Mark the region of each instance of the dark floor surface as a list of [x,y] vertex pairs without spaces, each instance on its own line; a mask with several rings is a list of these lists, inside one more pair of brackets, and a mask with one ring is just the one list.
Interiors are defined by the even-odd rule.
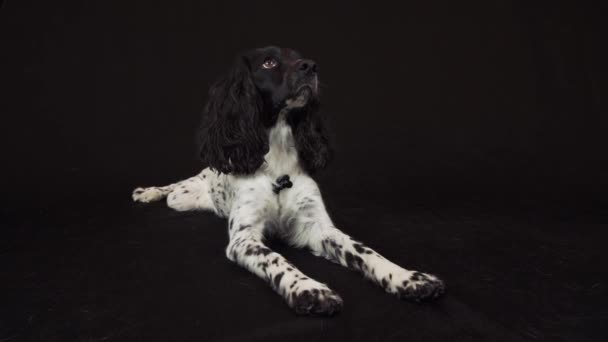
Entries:
[[533,207],[510,209],[470,204],[461,208],[393,202],[390,206],[380,198],[344,197],[328,194],[327,202],[336,223],[346,231],[401,265],[438,274],[447,282],[447,295],[435,303],[419,304],[400,302],[354,272],[273,241],[272,246],[308,274],[329,285],[343,296],[345,303],[342,313],[333,318],[296,317],[283,302],[264,282],[228,261],[223,255],[227,239],[224,221],[205,212],[178,213],[161,203],[146,205],[132,204],[126,197],[118,200],[93,202],[86,200],[69,203],[61,209],[3,209],[2,224],[5,236],[1,241],[0,341],[271,341],[275,340],[350,341],[608,341],[608,297],[606,236],[607,218],[594,211],[541,210]]

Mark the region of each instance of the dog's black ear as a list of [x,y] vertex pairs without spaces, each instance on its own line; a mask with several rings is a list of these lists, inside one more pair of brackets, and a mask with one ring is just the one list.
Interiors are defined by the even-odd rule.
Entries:
[[311,174],[326,167],[333,157],[333,151],[330,138],[327,118],[320,113],[318,100],[315,99],[299,112],[293,113],[288,118],[288,122],[292,128],[297,149],[301,164],[306,171]]
[[264,156],[268,151],[268,139],[260,117],[263,104],[253,81],[249,64],[245,56],[239,56],[231,71],[212,85],[209,92],[208,101],[204,109],[199,135],[200,155],[204,163],[211,168],[223,173],[248,174],[255,172],[264,162]]

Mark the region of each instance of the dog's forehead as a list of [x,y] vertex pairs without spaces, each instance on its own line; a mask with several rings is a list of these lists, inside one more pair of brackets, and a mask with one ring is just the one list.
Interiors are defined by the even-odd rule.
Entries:
[[290,48],[286,48],[275,46],[269,46],[260,48],[254,50],[254,57],[263,57],[270,55],[284,59],[293,59],[293,60],[301,58],[301,55],[296,51]]

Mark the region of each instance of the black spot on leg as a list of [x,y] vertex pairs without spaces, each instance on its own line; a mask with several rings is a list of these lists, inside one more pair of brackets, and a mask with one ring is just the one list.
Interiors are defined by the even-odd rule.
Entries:
[[347,265],[347,267],[352,268],[353,268],[354,262],[354,258],[353,254],[347,251],[347,252],[344,253],[345,259],[345,261]]
[[280,284],[280,282],[284,274],[284,272],[280,272],[275,276],[273,281],[274,283],[275,288],[278,289]]
[[288,287],[291,289],[297,284],[297,280],[292,281],[294,282]]
[[386,278],[382,278],[381,283],[383,288],[388,288],[388,280],[387,282]]
[[[271,250],[263,246],[254,245],[254,246],[247,245],[245,252],[245,255],[249,256],[251,255],[255,255],[257,256],[262,255],[266,256],[272,252]],[[267,263],[266,264],[268,267]]]
[[277,256],[271,263],[274,265],[277,265],[278,266],[279,259]]
[[242,231],[246,229],[251,227],[251,225],[242,225],[239,227],[239,231]]
[[365,249],[362,244],[358,243],[354,243],[356,244],[353,244],[354,249],[359,253],[362,254],[365,252]]
[[344,254],[347,265],[350,268],[356,269],[363,270],[364,266],[364,263],[362,258],[347,251]]
[[410,279],[416,281],[427,280],[428,278],[427,276],[419,272],[414,272]]

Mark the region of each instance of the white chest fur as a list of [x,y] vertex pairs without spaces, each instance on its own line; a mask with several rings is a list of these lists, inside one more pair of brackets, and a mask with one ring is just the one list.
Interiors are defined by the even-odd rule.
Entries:
[[292,176],[302,172],[299,163],[298,156],[291,127],[286,123],[285,116],[281,113],[274,127],[269,130],[269,151],[265,156],[265,163],[262,170],[274,178],[287,174]]

